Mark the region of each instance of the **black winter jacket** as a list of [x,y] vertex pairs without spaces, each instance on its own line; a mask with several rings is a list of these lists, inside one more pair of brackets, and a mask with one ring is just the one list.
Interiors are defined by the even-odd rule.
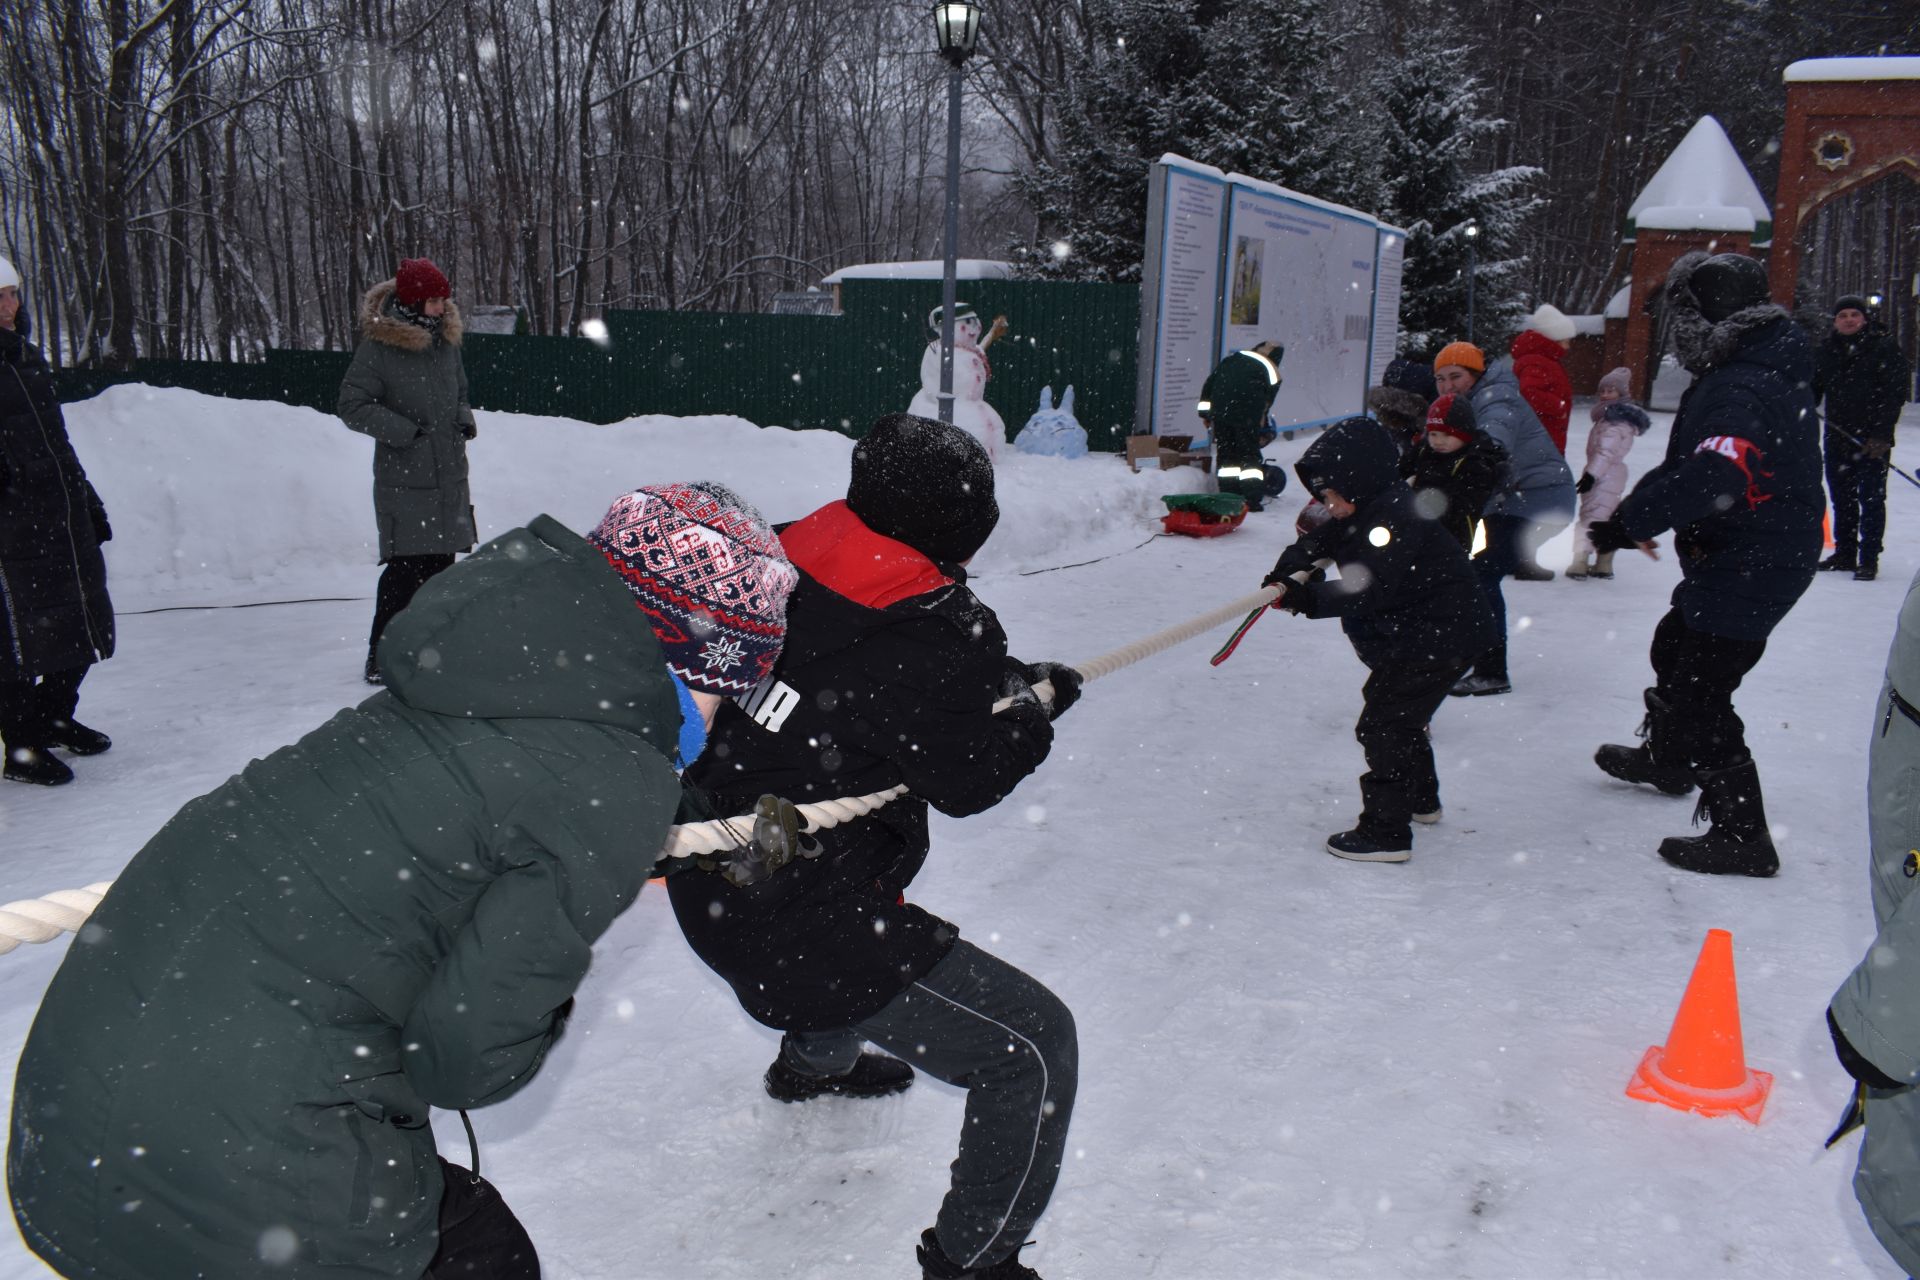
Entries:
[[1339,580],[1309,580],[1304,586],[1290,586],[1282,604],[1309,617],[1338,617],[1358,657],[1369,669],[1475,658],[1498,642],[1491,612],[1463,546],[1397,477],[1397,446],[1386,428],[1370,418],[1351,418],[1333,425],[1305,451],[1295,470],[1312,493],[1330,487],[1357,506],[1353,516],[1332,520],[1299,539],[1282,553],[1271,576],[1288,576],[1329,558],[1338,566]]
[[1764,640],[1810,584],[1819,555],[1825,498],[1818,432],[1811,393],[1812,353],[1806,336],[1780,308],[1768,306],[1741,311],[1714,328],[1708,366],[1682,397],[1663,462],[1642,479],[1619,507],[1616,517],[1633,538],[1644,541],[1672,528],[1683,577],[1672,598],[1692,629],[1739,639]]
[[667,880],[676,915],[694,952],[733,986],[746,1012],[766,1025],[793,1030],[843,1029],[878,1011],[942,959],[958,937],[957,927],[901,899],[928,854],[927,807],[959,817],[994,806],[1048,755],[1053,732],[1039,704],[991,714],[1007,660],[1007,640],[995,616],[963,585],[964,573],[871,531],[840,501],[785,529],[782,540],[801,577],[789,603],[786,645],[775,671],[752,696],[721,705],[705,750],[684,776],[724,813],[746,813],[760,794],[771,792],[800,803],[867,794],[905,783],[910,792],[867,817],[821,832],[822,856],[791,864],[760,884],[741,889],[711,874],[681,874]]
[[[1911,372],[1897,344],[1880,324],[1871,322],[1850,337],[1830,331],[1817,349],[1813,387],[1814,400],[1824,399],[1827,419],[1861,441],[1893,439],[1897,418],[1909,395]],[[1848,449],[1858,448],[1837,433],[1828,431],[1829,447]]]
[[110,535],[106,513],[70,443],[48,366],[40,350],[28,341],[30,320],[22,309],[13,330],[0,330],[0,680],[17,680],[80,667],[111,656],[115,645],[114,621],[100,542]]
[[1501,488],[1507,465],[1506,449],[1485,433],[1478,433],[1461,449],[1446,455],[1431,448],[1424,437],[1401,457],[1400,470],[1416,496],[1416,509],[1437,519],[1464,548],[1471,549],[1474,528],[1488,499]]

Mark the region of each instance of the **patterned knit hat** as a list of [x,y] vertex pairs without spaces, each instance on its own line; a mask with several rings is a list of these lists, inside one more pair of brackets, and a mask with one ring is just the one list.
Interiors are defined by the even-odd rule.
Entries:
[[771,528],[756,509],[726,487],[708,481],[643,487],[616,500],[587,540],[602,551],[648,617],[672,671],[694,689],[730,696],[750,692],[771,672],[783,646],[787,600],[799,578]]

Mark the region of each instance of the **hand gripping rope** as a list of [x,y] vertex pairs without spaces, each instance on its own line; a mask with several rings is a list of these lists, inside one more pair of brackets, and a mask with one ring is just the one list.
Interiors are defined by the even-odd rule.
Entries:
[[[41,898],[0,905],[0,955],[24,943],[45,942],[64,932],[77,932],[112,883],[99,882],[78,890],[60,890]],[[1280,588],[1270,586],[1105,654],[1073,665],[1085,682],[1098,679],[1197,636],[1242,614],[1263,609],[1281,595]],[[754,814],[671,827],[661,853],[662,858],[725,852],[742,846],[754,824]],[[906,786],[896,786],[880,792],[796,806],[807,833],[833,827],[873,812],[907,792]],[[1044,703],[1052,703],[1052,683],[1043,681],[1033,689]],[[1006,709],[1013,701],[1010,697],[994,703],[994,712]]]

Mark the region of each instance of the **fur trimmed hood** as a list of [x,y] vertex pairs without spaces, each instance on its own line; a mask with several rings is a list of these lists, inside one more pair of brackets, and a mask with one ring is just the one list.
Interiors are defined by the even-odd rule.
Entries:
[[[370,288],[362,301],[360,320],[362,332],[366,337],[401,350],[423,352],[431,347],[435,334],[396,316],[391,309],[396,287],[395,280],[389,279]],[[457,304],[449,297],[438,332],[448,345],[458,347],[462,341],[464,326]]]
[[1368,390],[1366,397],[1366,408],[1386,425],[1401,432],[1417,432],[1424,422],[1429,405],[1428,399],[1416,392],[1387,385],[1376,385]]
[[1783,320],[1791,320],[1790,314],[1783,307],[1769,302],[1737,311],[1716,323],[1708,322],[1696,312],[1677,311],[1674,318],[1673,341],[1676,355],[1684,368],[1698,376],[1724,365],[1749,344],[1753,336]]

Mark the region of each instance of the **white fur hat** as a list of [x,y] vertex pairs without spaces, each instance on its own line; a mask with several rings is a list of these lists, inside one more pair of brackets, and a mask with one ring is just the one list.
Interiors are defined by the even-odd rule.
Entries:
[[1523,328],[1540,332],[1544,336],[1555,341],[1571,341],[1578,332],[1572,319],[1550,304],[1542,303],[1526,320]]
[[21,284],[21,279],[16,269],[11,262],[4,258],[0,258],[0,288],[13,287],[18,288]]

